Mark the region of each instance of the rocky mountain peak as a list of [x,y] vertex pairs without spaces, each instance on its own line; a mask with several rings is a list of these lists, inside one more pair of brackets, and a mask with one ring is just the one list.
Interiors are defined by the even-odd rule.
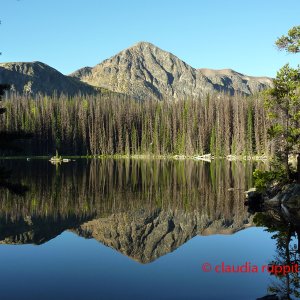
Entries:
[[153,44],[149,42],[144,41],[140,41],[126,49],[141,49],[139,50],[147,49],[151,49],[153,50],[158,49],[162,51],[163,51]]
[[160,99],[167,98],[171,98],[184,99],[188,97],[197,97],[214,92],[226,92],[231,94],[238,93],[248,95],[253,94],[271,86],[272,82],[270,78],[253,77],[242,74],[230,69],[220,70],[200,69],[196,69],[190,66],[171,53],[167,52],[152,44],[147,42],[140,42],[122,51],[85,72],[82,69],[71,75],[93,86],[103,87],[116,92],[127,94],[139,99],[156,98]]
[[17,92],[24,92],[50,94],[54,92],[72,95],[77,94],[93,93],[102,88],[115,92],[129,95],[137,99],[184,99],[193,97],[197,98],[209,93],[224,92],[231,94],[239,93],[246,95],[251,95],[271,86],[272,79],[265,77],[255,77],[242,74],[230,69],[219,70],[203,69],[195,69],[171,53],[163,50],[151,43],[142,41],[101,62],[94,67],[84,67],[67,76],[66,76],[44,63],[38,61],[28,62],[0,63],[0,82],[12,84]]

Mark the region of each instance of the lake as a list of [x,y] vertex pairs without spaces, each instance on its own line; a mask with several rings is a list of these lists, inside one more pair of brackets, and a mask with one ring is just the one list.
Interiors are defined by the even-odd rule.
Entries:
[[[268,266],[279,254],[283,260],[285,254],[280,253],[283,247],[273,235],[277,233],[276,228],[269,229],[265,216],[258,218],[244,205],[245,191],[253,185],[251,174],[255,167],[251,162],[206,161],[178,160],[80,159],[59,165],[53,165],[46,160],[16,160],[2,160],[0,164],[12,172],[10,181],[27,187],[28,191],[23,195],[16,195],[5,189],[0,190],[0,231],[1,299],[255,299],[268,294],[268,289],[286,282],[270,273],[262,266]],[[289,278],[290,287],[294,281]]]

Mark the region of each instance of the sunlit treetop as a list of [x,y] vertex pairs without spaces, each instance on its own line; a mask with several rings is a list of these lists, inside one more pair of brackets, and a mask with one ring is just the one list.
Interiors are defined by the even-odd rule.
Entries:
[[296,53],[300,52],[300,26],[295,26],[289,30],[287,35],[284,35],[277,39],[277,40],[275,43],[277,47],[281,50],[285,50],[288,52],[292,53]]

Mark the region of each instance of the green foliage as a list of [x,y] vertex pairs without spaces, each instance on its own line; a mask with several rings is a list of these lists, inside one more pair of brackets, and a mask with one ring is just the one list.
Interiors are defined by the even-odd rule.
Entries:
[[214,155],[216,154],[216,134],[215,125],[212,129],[210,137],[210,153]]
[[210,96],[208,100],[200,99],[181,101],[150,101],[140,102],[120,96],[109,97],[101,95],[69,98],[64,96],[56,97],[37,97],[33,99],[22,97],[8,99],[4,104],[10,111],[0,119],[0,130],[15,130],[22,129],[34,132],[34,139],[26,145],[28,150],[28,155],[43,155],[51,153],[57,148],[63,155],[130,155],[143,154],[166,155],[195,155],[209,153],[219,156],[225,156],[229,154],[242,155],[246,152],[251,155],[257,153],[257,149],[264,147],[264,153],[269,154],[271,150],[266,140],[268,126],[264,111],[262,98],[258,99],[255,107],[247,97],[238,96],[231,98],[226,95]]
[[270,138],[272,138],[280,135],[284,132],[284,128],[282,124],[273,124],[273,126],[272,124],[268,130],[268,134]]
[[[267,103],[269,107],[274,107],[274,104],[280,105],[282,107],[286,108],[287,105],[294,105],[298,103],[299,99],[299,90],[300,72],[300,68],[294,69],[289,66],[289,64],[285,64],[277,73],[277,75],[273,82],[275,86],[269,90],[269,94],[272,96],[271,101]],[[287,102],[285,101],[290,100]]]
[[88,109],[88,105],[89,103],[87,99],[83,99],[82,102],[82,106],[84,110],[87,110]]
[[299,123],[300,101],[300,68],[294,69],[287,64],[279,70],[275,79],[274,80],[274,87],[265,92],[265,106],[267,110],[267,114],[271,124],[268,130],[268,135],[270,139],[274,140],[277,149],[276,158],[282,162],[285,166],[285,172],[288,179],[291,172],[288,162],[288,158],[290,154],[297,154],[300,150],[300,127]]
[[285,182],[286,178],[285,170],[281,168],[276,170],[270,171],[264,171],[257,169],[253,172],[254,186],[260,191],[262,191],[276,183],[281,182]]
[[251,106],[248,108],[247,117],[247,141],[246,154],[248,155],[250,154],[251,156],[253,149],[253,114],[253,110]]
[[277,47],[281,50],[285,50],[291,53],[296,53],[300,52],[300,26],[295,26],[288,31],[288,35],[284,35],[279,38],[275,43]]

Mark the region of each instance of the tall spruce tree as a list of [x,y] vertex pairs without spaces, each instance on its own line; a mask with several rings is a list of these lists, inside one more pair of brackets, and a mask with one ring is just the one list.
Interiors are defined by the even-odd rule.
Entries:
[[[299,160],[300,146],[300,68],[294,69],[287,64],[279,70],[274,81],[274,87],[268,91],[269,96],[266,100],[266,106],[269,112],[269,117],[272,121],[272,124],[269,129],[269,136],[273,139],[275,139],[278,148],[276,157],[282,162],[283,162],[287,179],[291,180],[291,170],[289,164],[289,156],[292,154],[298,154],[298,158]],[[300,172],[298,168],[297,172]]]
[[[292,94],[290,99],[294,108],[294,112],[292,115],[292,119],[294,127],[289,130],[292,134],[291,141],[293,145],[293,150],[297,152],[297,167],[298,181],[300,184],[300,127],[300,70],[299,65],[297,70],[291,69],[288,77],[289,81],[290,91]],[[300,53],[300,25],[292,27],[288,32],[287,35],[284,35],[277,39],[275,43],[279,50],[285,50],[289,53]]]
[[[271,184],[274,180],[278,181],[290,181],[292,179],[292,171],[289,164],[289,156],[292,154],[297,156],[297,174],[296,178],[298,183],[300,183],[300,67],[295,69],[286,64],[278,72],[274,82],[274,87],[268,90],[265,104],[271,124],[268,130],[269,136],[275,143],[276,152],[275,161],[276,170],[263,172],[258,170],[254,172],[255,185],[259,188],[263,188]],[[289,30],[287,35],[283,35],[274,42],[279,50],[285,50],[290,53],[300,53],[300,26],[295,26]],[[281,166],[276,163],[278,160]],[[282,163],[284,167],[282,170]]]

